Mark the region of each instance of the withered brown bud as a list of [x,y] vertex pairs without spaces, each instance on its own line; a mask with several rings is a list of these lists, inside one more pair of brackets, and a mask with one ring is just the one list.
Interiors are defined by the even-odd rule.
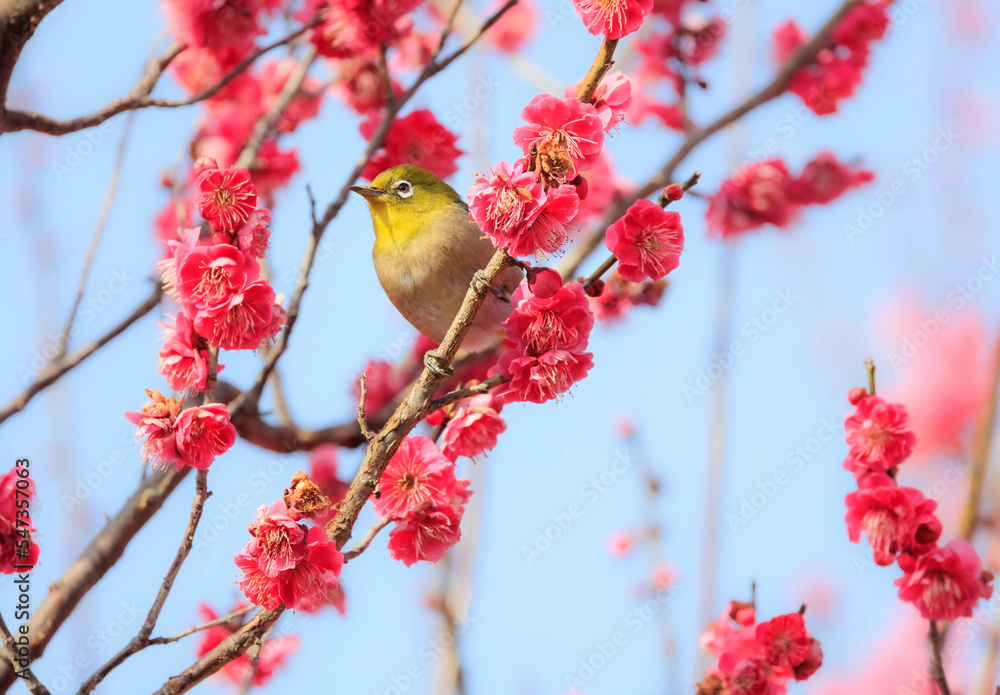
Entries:
[[659,280],[647,283],[642,290],[642,302],[650,306],[657,306],[661,300],[665,292],[667,285],[667,280]]
[[299,471],[294,476],[288,488],[284,491],[283,499],[289,511],[303,518],[313,518],[329,510],[331,505],[329,500],[322,492],[318,485],[311,481],[304,472]]
[[585,293],[591,297],[600,297],[604,291],[605,283],[602,279],[598,278],[585,288]]
[[701,683],[697,684],[697,695],[728,695],[729,691],[723,679],[719,676],[714,674],[706,677]]

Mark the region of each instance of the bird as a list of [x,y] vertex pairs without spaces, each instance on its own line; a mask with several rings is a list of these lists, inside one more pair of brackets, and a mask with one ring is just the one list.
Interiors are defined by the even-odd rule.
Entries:
[[[468,206],[452,187],[428,170],[409,164],[392,167],[378,174],[368,186],[350,186],[350,190],[363,196],[369,206],[374,228],[373,262],[380,285],[394,306],[411,325],[439,345],[459,311],[471,282],[486,282],[482,272],[495,252],[494,246],[470,217]],[[511,296],[523,277],[523,270],[517,264],[505,271],[486,297],[462,342],[462,350],[472,353],[483,351],[501,334],[503,324],[512,312]],[[425,354],[424,363],[434,374],[447,375],[450,371],[433,350]]]

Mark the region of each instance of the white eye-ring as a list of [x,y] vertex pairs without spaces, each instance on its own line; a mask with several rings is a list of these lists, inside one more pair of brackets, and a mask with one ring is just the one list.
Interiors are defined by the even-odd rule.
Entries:
[[412,196],[414,191],[411,183],[405,180],[401,180],[396,184],[395,188],[399,196],[403,198],[407,198]]

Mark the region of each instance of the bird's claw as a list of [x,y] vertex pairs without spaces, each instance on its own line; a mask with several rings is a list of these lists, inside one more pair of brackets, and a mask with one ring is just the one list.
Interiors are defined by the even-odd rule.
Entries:
[[435,375],[442,378],[454,375],[453,369],[443,363],[443,359],[433,350],[426,352],[423,359],[425,367]]
[[484,286],[491,292],[503,301],[509,302],[510,298],[500,289],[488,283],[483,270],[477,270],[473,277],[473,284],[477,290]]

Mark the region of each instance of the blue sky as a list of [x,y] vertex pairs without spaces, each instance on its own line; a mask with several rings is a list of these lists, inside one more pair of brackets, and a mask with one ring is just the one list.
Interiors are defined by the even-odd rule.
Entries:
[[[754,579],[763,617],[796,609],[819,584],[832,586],[832,609],[809,618],[827,653],[826,676],[848,671],[905,612],[893,590],[894,569],[857,568],[867,549],[847,543],[842,502],[853,481],[840,467],[846,390],[864,381],[863,358],[876,357],[886,386],[907,377],[884,363],[915,327],[887,336],[875,313],[899,295],[911,292],[930,309],[947,306],[948,293],[974,276],[998,247],[995,187],[998,177],[996,43],[954,32],[956,8],[910,0],[886,41],[876,46],[864,84],[834,117],[814,117],[789,94],[757,110],[739,126],[696,149],[677,173],[704,172],[700,190],[712,191],[736,166],[771,148],[796,170],[823,148],[866,162],[877,182],[828,206],[809,208],[787,233],[768,229],[742,239],[728,250],[704,234],[704,202],[690,197],[678,203],[688,243],[660,308],[634,311],[623,324],[594,331],[592,374],[559,403],[508,407],[508,431],[477,473],[481,517],[469,624],[460,637],[470,693],[557,694],[603,644],[623,633],[614,655],[586,683],[588,693],[685,692],[697,678],[701,562],[710,394],[688,391],[719,357],[712,341],[723,272],[734,287],[728,340],[743,348],[726,371],[726,421],[716,612],[731,598],[745,598]],[[142,472],[123,412],[141,407],[144,388],[165,387],[155,370],[157,317],[150,315],[0,428],[0,449],[10,458],[31,456],[40,496],[34,508],[43,556],[34,576],[33,603],[137,485]],[[126,121],[119,115],[105,127],[56,139],[28,132],[0,136],[0,268],[8,298],[0,373],[3,400],[23,389],[34,358],[66,319]],[[439,574],[433,566],[407,568],[389,558],[382,537],[343,573],[349,612],[282,618],[304,640],[291,665],[262,692],[322,683],[349,693],[429,692],[437,623],[423,601]],[[295,418],[305,427],[351,419],[350,384],[368,357],[387,357],[412,343],[412,331],[383,296],[370,263],[371,221],[361,200],[351,200],[331,227],[282,370]],[[87,112],[130,90],[164,25],[156,3],[66,3],[44,23],[18,64],[8,101],[63,117]],[[151,222],[165,200],[158,176],[181,161],[200,111],[193,108],[139,113],[129,142],[120,189],[84,297],[92,301],[74,344],[101,334],[146,297],[158,253]],[[240,550],[256,506],[276,499],[294,472],[307,466],[305,454],[282,457],[240,443],[212,468],[202,547],[182,570],[156,632],[172,634],[193,623],[200,600],[224,610],[237,596],[232,555]],[[126,606],[146,612],[180,539],[194,488],[188,479],[61,631],[35,670],[56,694],[82,655],[89,674],[139,629]],[[303,169],[275,202],[271,258],[277,292],[290,292],[308,232],[307,182],[321,203],[331,200],[362,147],[356,116],[330,97],[320,114],[287,140],[298,147]],[[460,145],[467,151],[487,132],[489,160],[511,159],[520,108],[540,91],[493,54],[475,52],[423,88],[411,106],[431,108],[443,119],[481,77],[497,86],[464,122]],[[730,40],[705,72],[711,89],[693,96],[693,117],[704,122],[727,109],[746,88],[740,69],[759,87],[772,75],[767,36],[777,23],[793,15],[807,28],[818,27],[835,3],[715,1],[709,7],[732,10],[741,55]],[[612,561],[603,548],[609,532],[643,524],[643,470],[649,465],[664,485],[655,511],[664,525],[662,555],[679,575],[675,593],[658,605],[668,613],[679,647],[676,674],[667,665],[655,622],[635,622],[642,605],[631,590],[649,574],[642,554]],[[525,55],[563,86],[581,79],[599,43],[553,1]],[[619,174],[640,184],[670,156],[680,136],[647,127],[619,129],[608,145]],[[193,641],[143,652],[113,674],[102,692],[133,692],[132,682],[155,687],[192,661]],[[961,311],[982,315],[995,335],[1000,284],[986,281]],[[583,509],[539,557],[527,562],[523,550],[573,505]],[[225,378],[246,386],[256,371],[254,355],[227,355]],[[727,522],[757,492],[775,491],[737,528]],[[464,191],[481,164],[466,155],[451,183]],[[636,422],[637,436],[624,442],[615,435],[614,420],[625,414]],[[985,105],[985,130],[957,106],[974,98]],[[985,36],[997,26],[997,8],[968,0],[984,13]],[[913,474],[914,485],[941,476],[945,463]],[[3,586],[0,607],[11,620],[12,587]],[[351,471],[361,454],[347,451],[340,458]],[[596,494],[589,480],[615,478]],[[220,683],[207,683],[195,692],[222,692]],[[946,494],[961,501],[961,485]]]

